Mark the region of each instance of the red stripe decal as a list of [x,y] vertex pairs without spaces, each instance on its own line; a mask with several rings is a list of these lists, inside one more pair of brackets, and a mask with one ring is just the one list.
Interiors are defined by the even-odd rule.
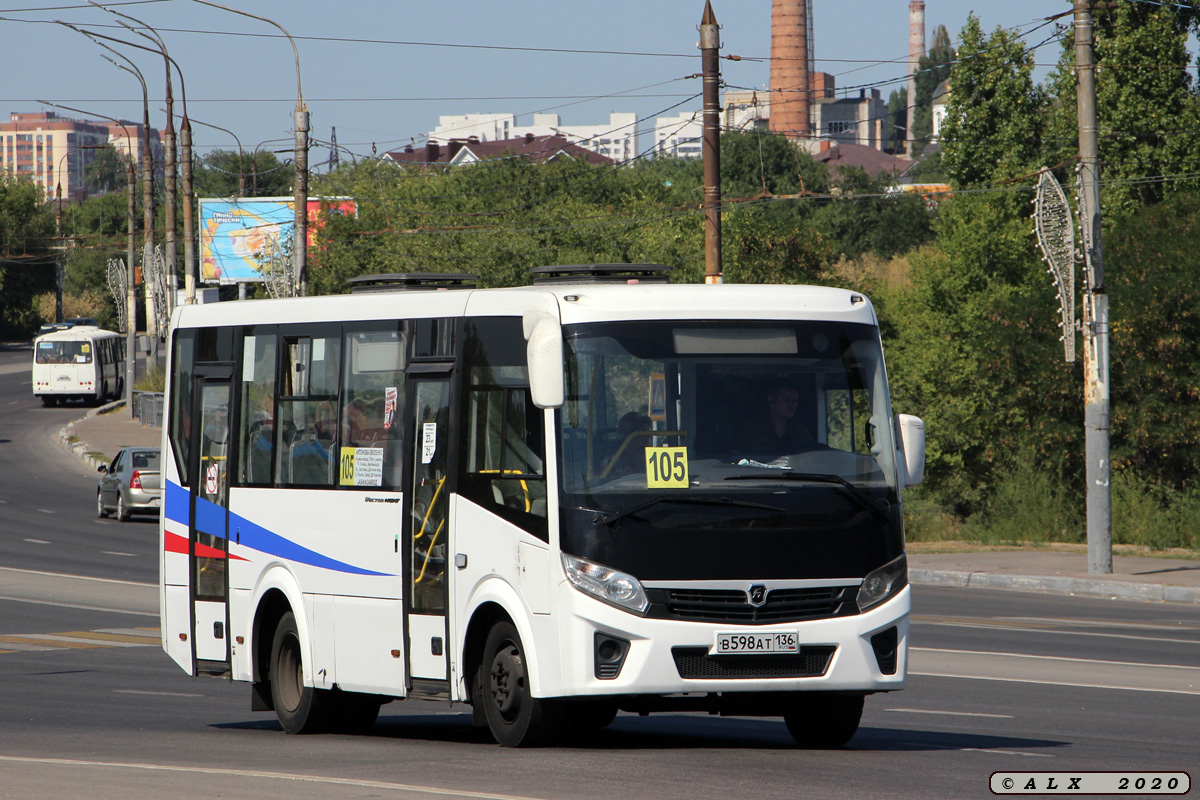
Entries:
[[[185,555],[189,555],[189,540],[185,537],[169,532],[165,532],[165,548],[166,552],[176,553]],[[224,550],[196,542],[196,556],[203,558],[215,558],[222,559],[227,557]],[[241,561],[248,560],[240,556],[232,555],[228,558]]]

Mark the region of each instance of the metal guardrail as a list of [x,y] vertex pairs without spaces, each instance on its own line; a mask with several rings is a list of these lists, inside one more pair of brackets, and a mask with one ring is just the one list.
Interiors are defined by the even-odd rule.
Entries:
[[160,392],[150,392],[134,390],[132,394],[133,410],[133,416],[140,421],[142,425],[157,427],[161,427],[163,419],[163,405],[164,395]]

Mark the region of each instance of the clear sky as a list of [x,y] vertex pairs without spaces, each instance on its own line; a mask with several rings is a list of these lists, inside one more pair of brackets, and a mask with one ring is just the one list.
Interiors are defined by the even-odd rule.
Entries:
[[[558,113],[565,124],[601,124],[612,111],[635,111],[652,128],[654,116],[699,110],[700,60],[696,44],[704,0],[647,0],[482,2],[478,0],[224,0],[223,5],[279,22],[297,39],[304,96],[311,113],[314,168],[329,157],[325,143],[336,126],[339,147],[363,155],[421,142],[443,114],[511,111],[526,125],[534,112]],[[116,1],[110,7],[156,28],[185,75],[190,117],[234,131],[247,151],[267,139],[264,148],[283,150],[292,147],[292,114],[296,99],[295,63],[288,41],[269,23],[186,0]],[[114,15],[74,0],[0,0],[0,46],[6,65],[0,90],[0,119],[10,112],[50,110],[40,99],[114,117],[142,119],[140,88],[135,78],[104,61],[106,51],[54,20],[62,20],[106,35],[146,44],[146,40],[116,26]],[[878,84],[884,98],[905,79],[908,44],[908,0],[813,0],[817,69],[835,74],[838,87]],[[712,0],[722,31],[722,55],[742,55],[743,61],[722,61],[723,77],[731,87],[765,88],[769,76],[770,0]],[[1048,16],[1071,9],[1068,0],[926,0],[927,41],[940,23],[955,39],[973,9],[986,30],[1011,26],[1027,32]],[[162,57],[114,44],[140,67],[150,85],[152,126],[161,129],[165,123]],[[195,124],[197,151],[237,148],[231,135]],[[1037,52],[1038,64],[1053,64],[1060,49],[1053,42]],[[1040,42],[1053,32],[1053,24],[1030,34],[1031,43]]]

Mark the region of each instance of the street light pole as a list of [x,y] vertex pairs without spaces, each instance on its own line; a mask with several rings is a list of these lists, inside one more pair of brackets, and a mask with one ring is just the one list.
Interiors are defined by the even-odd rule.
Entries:
[[308,154],[309,113],[303,98],[301,86],[300,61],[295,41],[285,28],[271,19],[235,9],[207,0],[193,0],[199,3],[266,22],[279,29],[288,39],[293,49],[296,63],[297,97],[294,114],[295,136],[295,152],[294,159],[296,175],[295,181],[293,249],[295,291],[299,297],[307,294],[307,270],[306,259],[307,237]]
[[[135,372],[136,353],[135,346],[136,324],[136,290],[134,282],[135,272],[134,268],[136,215],[135,189],[136,183],[134,160],[131,153],[126,159],[127,173],[127,249],[126,272],[126,356],[125,397],[131,416],[134,415],[132,392],[136,377]],[[103,115],[45,101],[38,101],[46,105],[107,120],[118,125],[124,130],[127,143],[132,143],[128,126],[121,120]],[[61,179],[56,188],[58,207],[56,227],[61,238]],[[57,322],[62,321],[60,308]],[[61,301],[61,276],[59,297]]]
[[212,124],[193,119],[195,124],[221,131],[226,133],[233,137],[238,146],[239,154],[238,188],[235,197],[242,197],[245,193],[244,151],[239,137],[231,131],[225,128]]
[[[180,130],[180,138],[182,163],[180,167],[183,193],[185,284],[186,303],[190,305],[196,302],[196,275],[194,218],[192,200],[192,173],[191,128],[188,116],[186,98],[186,85],[181,68],[175,60],[170,57],[164,41],[156,29],[141,20],[89,0],[91,4],[96,5],[114,15],[134,22],[151,33],[145,33],[123,22],[121,24],[132,32],[137,33],[158,46],[166,62],[168,131],[173,134],[170,66],[174,66],[180,80],[183,108]],[[169,219],[167,257],[169,277],[175,278],[177,274],[174,235],[174,210],[176,199],[174,191],[175,170],[174,137],[168,151],[168,215]],[[169,309],[175,305],[175,299],[172,291],[168,304]]]
[[1087,495],[1086,500],[1089,574],[1112,574],[1112,510],[1111,506],[1109,329],[1108,298],[1105,286],[1102,255],[1095,69],[1093,45],[1094,25],[1091,0],[1075,0],[1073,5],[1077,88],[1077,108],[1080,161],[1079,177],[1086,279],[1082,308],[1082,322],[1084,346],[1085,439]]
[[700,27],[700,46],[702,54],[703,84],[703,136],[705,235],[705,284],[718,284],[723,283],[721,227],[720,116],[719,27],[710,2],[706,2]]

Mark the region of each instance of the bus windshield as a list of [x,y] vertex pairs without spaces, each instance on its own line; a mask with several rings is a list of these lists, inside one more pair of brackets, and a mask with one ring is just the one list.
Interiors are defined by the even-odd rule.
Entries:
[[35,364],[91,364],[93,359],[92,343],[87,341],[39,341],[36,346],[35,357]]
[[824,525],[863,513],[883,524],[892,505],[898,502],[896,458],[883,358],[877,328],[862,324],[814,321],[651,321],[566,326],[566,401],[558,416],[563,506],[601,512],[597,519],[612,524],[632,515],[642,524],[663,527],[790,527],[819,517]]

